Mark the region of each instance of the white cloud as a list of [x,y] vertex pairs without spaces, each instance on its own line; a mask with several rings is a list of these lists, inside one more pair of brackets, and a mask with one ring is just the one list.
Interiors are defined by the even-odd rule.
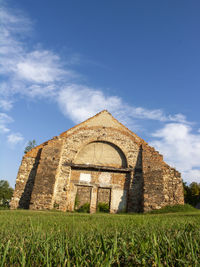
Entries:
[[104,109],[108,109],[111,111],[116,109],[116,108],[121,106],[121,99],[115,96],[110,96],[106,97],[101,90],[94,90],[86,86],[74,84],[71,85],[66,86],[63,90],[59,92],[58,98],[58,102],[61,110],[65,115],[70,117],[73,121],[78,122],[82,121]]
[[129,105],[117,96],[106,96],[102,90],[97,90],[86,86],[75,84],[71,84],[64,87],[58,94],[58,102],[61,110],[65,115],[70,117],[74,122],[81,122],[89,117],[94,115],[98,112],[104,109],[108,109],[115,116],[119,119],[130,124],[132,120],[146,119],[153,120],[157,120],[162,122],[173,121],[182,122],[186,122],[186,119],[184,115],[180,114],[171,115],[167,116],[161,109],[150,110],[142,107],[135,107]]
[[12,108],[13,102],[11,100],[5,99],[0,99],[0,108],[1,108],[6,111],[10,110]]
[[72,72],[71,71],[67,71],[62,68],[61,60],[60,60],[59,56],[50,51],[46,50],[37,50],[30,53],[26,54],[22,60],[18,62],[16,66],[15,73],[18,77],[18,78],[26,80],[30,82],[44,84],[62,80],[67,78],[73,76]]
[[24,138],[21,133],[13,133],[9,135],[8,134],[7,139],[8,143],[13,146],[23,141],[24,139]]
[[7,133],[11,130],[8,128],[4,125],[0,124],[0,133]]
[[[71,69],[73,63],[77,64],[77,60],[69,60],[69,62],[63,62],[57,53],[46,49],[42,49],[37,46],[33,48],[27,46],[26,39],[32,31],[32,22],[23,14],[18,12],[18,14],[13,10],[9,10],[2,6],[0,9],[0,74],[3,78],[0,87],[0,107],[7,111],[12,108],[13,97],[20,95],[24,95],[30,98],[50,98],[58,104],[63,114],[75,122],[80,122],[102,110],[107,109],[117,118],[131,128],[136,129],[140,120],[155,120],[164,123],[168,123],[161,129],[153,134],[155,139],[152,143],[155,147],[163,153],[168,162],[174,165],[186,175],[193,177],[198,175],[200,170],[198,168],[200,160],[200,134],[192,134],[192,130],[191,126],[186,120],[185,116],[179,113],[174,115],[167,114],[161,109],[149,109],[128,104],[120,97],[113,95],[106,95],[103,89],[98,89],[80,84],[77,80],[80,75]],[[1,113],[0,118],[0,131],[6,133],[10,131],[6,124],[12,120],[6,113]],[[13,145],[22,141],[24,137],[19,133],[12,133],[7,136],[8,143]],[[69,59],[73,58],[70,54]]]
[[23,141],[24,139],[22,135],[23,134],[17,133],[10,133],[10,129],[6,125],[10,123],[14,121],[13,120],[10,116],[5,113],[0,113],[0,133],[7,134],[7,141],[10,146],[13,147],[17,144]]
[[[4,93],[17,94],[22,94],[34,98],[34,97],[47,98],[51,97],[57,100],[64,114],[69,117],[75,122],[83,120],[95,114],[103,109],[107,109],[124,122],[131,124],[134,119],[146,119],[162,121],[176,121],[181,122],[185,121],[185,117],[181,114],[172,115],[166,116],[161,109],[150,110],[142,107],[138,107],[130,106],[117,96],[108,96],[104,94],[103,90],[99,90],[75,83],[72,83],[72,80],[80,76],[69,68],[69,64],[71,67],[71,61],[63,63],[58,54],[51,52],[53,51],[39,49],[35,50],[28,49],[20,36],[28,33],[31,29],[31,23],[26,16],[22,15],[17,16],[5,8],[1,8],[1,12],[3,20],[0,29],[0,37],[3,41],[0,45],[0,62],[3,62],[0,72],[7,76],[7,81],[0,88]],[[23,26],[28,24],[28,28]]]
[[10,11],[2,5],[0,9],[0,73],[6,75],[7,75],[16,69],[16,62],[23,56],[26,50],[23,44],[23,37],[31,31],[31,23],[29,19],[25,17],[22,13],[14,14],[15,10]]
[[8,128],[7,129],[7,124],[11,123],[12,121],[13,123],[13,119],[5,113],[0,113],[0,133],[7,133],[11,130]]
[[[0,74],[3,78],[3,82],[0,86],[0,95],[5,96],[5,94],[13,98],[13,95],[20,94],[27,95],[30,97],[43,96],[54,88],[54,91],[59,91],[60,83],[67,82],[79,76],[72,70],[64,66],[58,54],[57,54],[52,51],[39,48],[37,49],[32,49],[26,45],[26,39],[25,39],[32,30],[31,26],[31,22],[23,13],[16,14],[12,13],[16,10],[9,10],[2,6],[0,9]],[[67,66],[67,62],[64,63]]]
[[186,119],[185,115],[184,115],[180,113],[174,115],[170,115],[166,118],[167,119],[163,121],[170,121],[175,122],[186,123],[189,124],[187,123],[192,124],[190,123],[186,120]]
[[185,181],[189,184],[193,182],[195,182],[200,183],[200,169],[190,169],[192,170],[184,171],[183,174],[184,181]]
[[192,182],[193,180],[200,181],[200,134],[196,134],[192,133],[192,129],[191,126],[181,123],[170,123],[165,125],[162,129],[156,131],[153,135],[157,140],[152,141],[151,144],[153,146],[158,150],[164,155],[165,159],[170,165],[175,166],[178,170],[182,172],[184,180]]

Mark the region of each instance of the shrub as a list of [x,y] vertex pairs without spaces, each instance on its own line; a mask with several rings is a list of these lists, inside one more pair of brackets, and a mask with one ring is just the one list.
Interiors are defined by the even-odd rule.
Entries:
[[89,213],[90,211],[90,204],[88,203],[86,203],[84,204],[76,210],[78,211],[79,212]]
[[99,202],[97,206],[97,211],[100,212],[104,212],[109,213],[110,208],[109,207],[109,203]]
[[74,206],[75,210],[77,210],[80,203],[79,199],[77,194],[76,194]]
[[56,209],[59,209],[59,204],[55,202],[53,206],[55,210]]

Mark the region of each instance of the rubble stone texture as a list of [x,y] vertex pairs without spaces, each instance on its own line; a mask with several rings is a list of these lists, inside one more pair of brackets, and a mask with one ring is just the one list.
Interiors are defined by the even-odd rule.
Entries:
[[167,205],[184,204],[183,189],[182,181],[180,173],[166,164],[163,160],[163,156],[139,137],[115,119],[108,111],[104,110],[93,117],[72,128],[56,137],[34,148],[24,155],[18,172],[14,194],[10,204],[12,209],[20,208],[29,209],[56,209],[64,211],[72,211],[76,208],[79,208],[87,202],[90,206],[90,213],[96,212],[97,206],[99,202],[108,203],[110,208],[110,213],[123,212],[143,212],[161,208]]

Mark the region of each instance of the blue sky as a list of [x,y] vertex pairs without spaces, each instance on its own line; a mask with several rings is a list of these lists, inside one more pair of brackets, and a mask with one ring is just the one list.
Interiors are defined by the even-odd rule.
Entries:
[[200,1],[144,1],[121,1],[117,0],[109,1],[80,1],[30,0],[6,1],[0,0],[0,179],[6,179],[14,186],[17,173],[23,154],[24,148],[29,140],[36,139],[38,145],[102,110],[107,109],[118,119],[133,131],[162,153],[166,162],[177,168],[182,174],[185,181],[190,182],[195,181],[200,182],[200,120],[199,116],[200,80],[199,72],[200,68],[200,18],[199,14],[200,6]]

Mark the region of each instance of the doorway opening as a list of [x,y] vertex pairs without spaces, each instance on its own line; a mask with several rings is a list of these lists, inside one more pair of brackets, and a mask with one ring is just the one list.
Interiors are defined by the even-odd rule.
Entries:
[[74,207],[76,211],[80,212],[84,212],[89,213],[90,211],[91,194],[92,188],[91,186],[77,186],[77,190],[76,194],[75,203]]
[[111,192],[111,188],[103,188],[99,187],[98,189],[97,202],[97,212],[104,212],[109,213],[110,211]]

